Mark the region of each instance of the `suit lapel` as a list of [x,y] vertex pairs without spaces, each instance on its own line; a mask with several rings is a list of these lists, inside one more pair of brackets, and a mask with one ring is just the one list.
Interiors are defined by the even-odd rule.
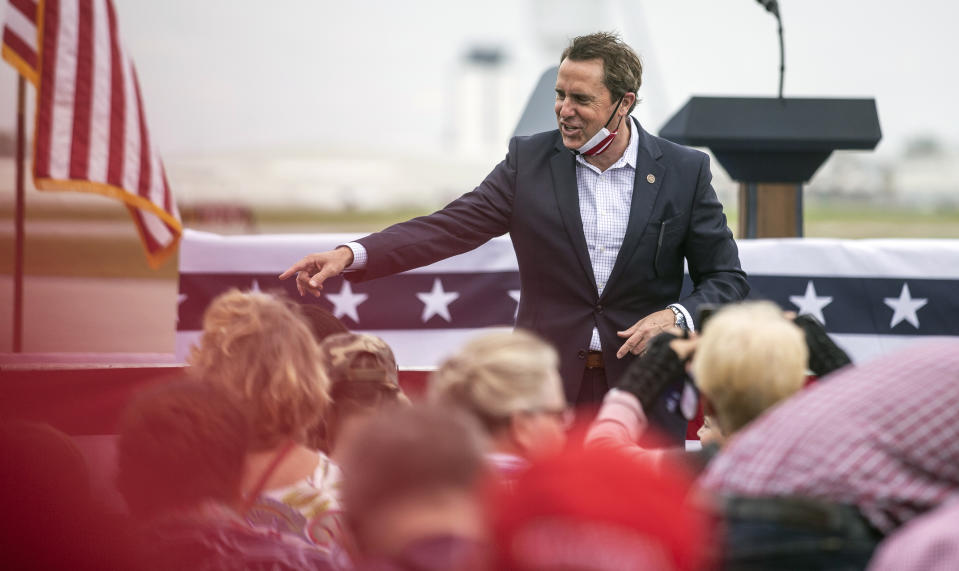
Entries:
[[[624,239],[609,279],[609,284],[613,284],[626,269],[628,263],[639,244],[642,235],[650,219],[654,205],[665,175],[665,168],[658,160],[662,154],[654,139],[647,134],[639,125],[637,121],[633,119],[633,125],[639,136],[636,169],[628,223]],[[611,288],[607,286],[603,293],[609,292]],[[649,182],[651,174],[653,182]]]
[[590,283],[595,287],[595,280],[590,259],[588,253],[579,206],[575,160],[575,156],[559,143],[557,147],[558,150],[551,159],[551,170],[553,181],[553,188],[563,222],[572,243],[575,254]]

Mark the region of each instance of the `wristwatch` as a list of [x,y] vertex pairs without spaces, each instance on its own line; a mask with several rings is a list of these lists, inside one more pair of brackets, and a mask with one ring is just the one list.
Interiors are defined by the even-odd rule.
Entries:
[[688,324],[686,320],[685,316],[682,311],[673,305],[669,305],[668,308],[674,313],[675,317],[675,325],[679,328],[685,331],[689,330]]

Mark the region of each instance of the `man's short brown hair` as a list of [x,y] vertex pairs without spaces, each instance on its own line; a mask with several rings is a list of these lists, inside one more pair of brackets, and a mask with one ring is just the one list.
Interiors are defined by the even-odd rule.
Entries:
[[[575,61],[599,59],[603,62],[604,72],[604,84],[609,91],[613,102],[617,101],[629,92],[638,94],[642,81],[642,64],[639,55],[616,34],[607,32],[599,32],[592,34],[576,37],[562,53],[561,62],[568,58]],[[638,96],[628,111],[632,112],[638,100]]]

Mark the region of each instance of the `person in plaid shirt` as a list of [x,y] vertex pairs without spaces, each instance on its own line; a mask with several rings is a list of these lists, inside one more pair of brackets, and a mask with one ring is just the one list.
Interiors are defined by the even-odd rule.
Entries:
[[869,567],[869,571],[951,571],[959,568],[959,501],[954,500],[933,511],[912,521],[881,543]]
[[959,429],[953,414],[959,404],[959,342],[952,340],[919,345],[856,368],[846,368],[769,411],[736,436],[709,466],[700,483],[704,489],[720,496],[727,524],[726,562],[729,569],[774,568],[864,568],[880,539],[921,514],[934,509],[959,491]]

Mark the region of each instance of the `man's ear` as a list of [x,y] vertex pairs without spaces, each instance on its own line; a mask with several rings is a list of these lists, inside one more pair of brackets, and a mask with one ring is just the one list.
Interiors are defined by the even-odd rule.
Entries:
[[627,92],[623,97],[620,107],[617,113],[623,116],[628,115],[631,108],[635,102],[637,97],[636,93],[632,92]]

